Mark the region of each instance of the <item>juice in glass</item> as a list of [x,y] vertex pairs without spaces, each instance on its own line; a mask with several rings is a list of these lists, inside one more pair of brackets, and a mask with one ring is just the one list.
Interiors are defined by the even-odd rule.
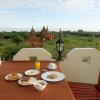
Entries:
[[40,61],[35,61],[35,68],[39,70],[40,68]]

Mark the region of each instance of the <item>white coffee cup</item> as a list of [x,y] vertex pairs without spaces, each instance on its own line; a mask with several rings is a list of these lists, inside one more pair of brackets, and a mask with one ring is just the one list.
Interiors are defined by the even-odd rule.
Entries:
[[57,69],[57,67],[55,63],[51,63],[48,65],[48,69]]

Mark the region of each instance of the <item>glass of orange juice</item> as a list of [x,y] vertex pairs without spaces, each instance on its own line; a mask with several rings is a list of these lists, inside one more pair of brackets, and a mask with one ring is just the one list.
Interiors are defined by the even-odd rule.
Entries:
[[37,61],[36,59],[35,64],[35,68],[39,70],[40,68],[40,61]]

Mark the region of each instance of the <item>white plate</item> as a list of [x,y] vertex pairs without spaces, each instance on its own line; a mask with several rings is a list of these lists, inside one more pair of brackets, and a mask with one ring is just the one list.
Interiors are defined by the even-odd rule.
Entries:
[[32,83],[36,81],[36,78],[32,77],[29,78],[31,78],[29,82],[21,82],[21,79],[18,80],[18,84],[25,86],[32,85]]
[[5,80],[12,81],[14,81],[20,79],[23,75],[21,73],[17,73],[17,74],[19,78],[10,80],[9,77],[11,74],[9,74],[5,76]]
[[25,75],[32,76],[37,75],[41,72],[40,71],[35,69],[32,69],[25,71]]
[[[53,82],[57,82],[62,80],[65,79],[65,75],[63,73],[55,71],[50,71],[43,73],[41,76],[41,78],[47,81]],[[48,77],[49,75],[53,74],[57,76],[56,78],[52,79]]]

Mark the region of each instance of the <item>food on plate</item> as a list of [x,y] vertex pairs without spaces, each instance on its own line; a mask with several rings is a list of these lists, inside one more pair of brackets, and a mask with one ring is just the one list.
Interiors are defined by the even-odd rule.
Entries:
[[32,76],[36,75],[40,73],[40,71],[35,69],[32,69],[25,71],[25,75]]
[[34,75],[34,71],[30,71],[30,74],[33,75]]
[[31,77],[23,76],[25,77],[23,77],[20,79],[21,83],[28,83],[31,79]]
[[33,77],[23,76],[22,78],[18,80],[18,84],[25,86],[32,85],[36,80],[37,79]]
[[57,75],[55,74],[51,74],[47,76],[48,78],[53,79],[57,78]]
[[40,82],[41,85],[45,85],[45,83]]
[[33,85],[35,89],[39,91],[43,91],[45,88],[47,84],[47,82],[43,80],[38,80],[34,82]]
[[18,80],[20,78],[18,74],[19,73],[12,73],[8,75],[7,80]]
[[63,73],[56,71],[46,71],[48,72],[44,72],[41,76],[42,79],[49,82],[54,82],[63,81],[61,80],[65,79],[65,75]]

